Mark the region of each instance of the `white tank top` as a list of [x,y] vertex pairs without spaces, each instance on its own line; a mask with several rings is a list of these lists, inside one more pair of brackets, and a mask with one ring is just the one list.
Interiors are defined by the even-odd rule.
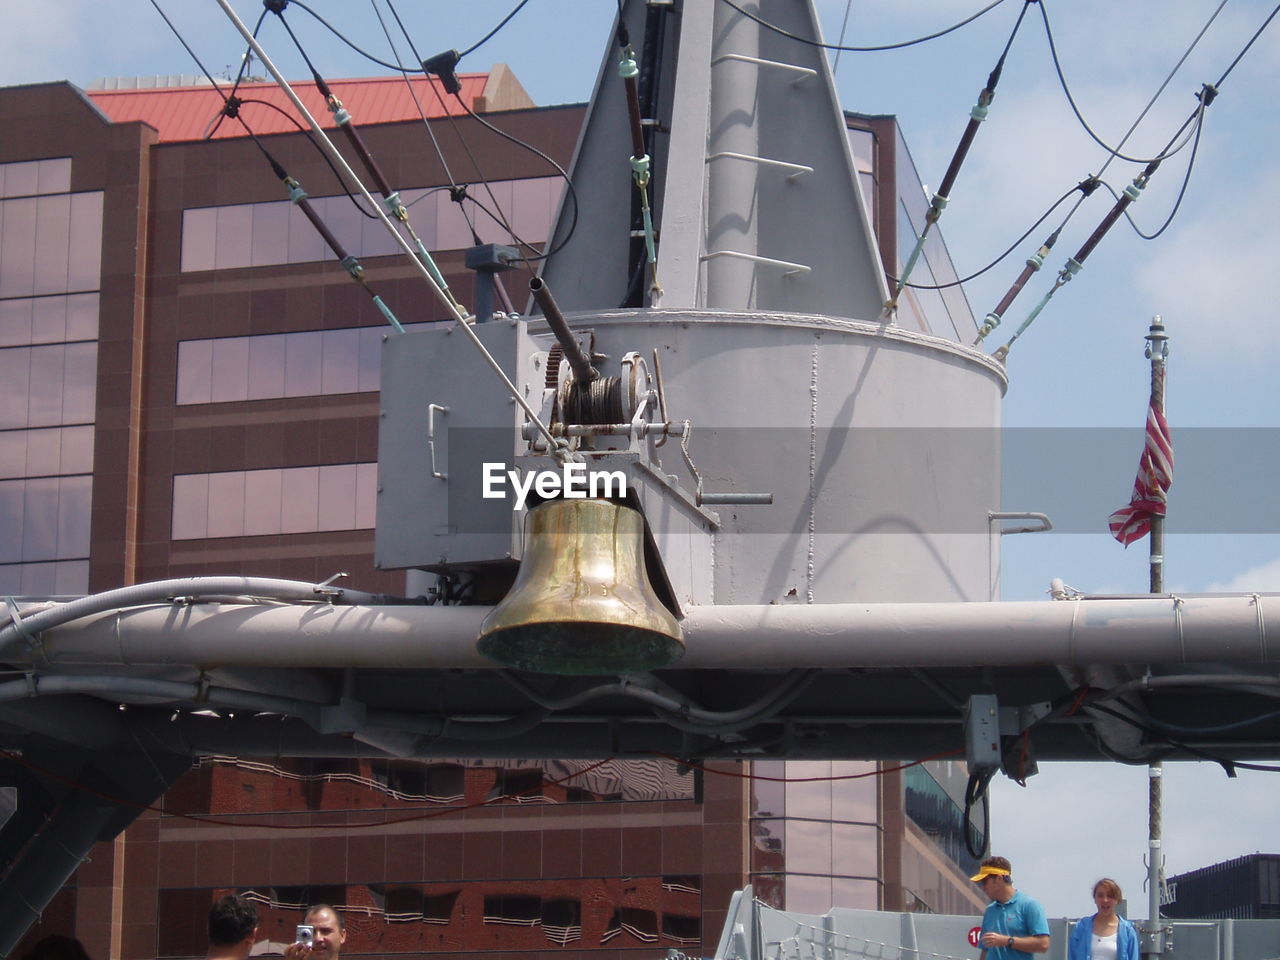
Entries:
[[1118,950],[1116,933],[1106,936],[1100,936],[1091,932],[1091,960],[1117,960]]

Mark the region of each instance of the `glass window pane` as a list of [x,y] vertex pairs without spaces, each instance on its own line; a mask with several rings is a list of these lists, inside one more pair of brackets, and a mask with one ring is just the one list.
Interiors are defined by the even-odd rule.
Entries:
[[56,558],[88,557],[89,552],[91,521],[91,500],[92,478],[88,476],[62,478],[59,482],[59,505],[56,552]]
[[63,293],[67,291],[67,269],[69,257],[71,197],[66,194],[43,197],[38,200],[35,239],[35,268],[33,290],[35,294]]
[[21,481],[25,484],[24,497],[24,517],[21,558],[25,560],[55,560],[57,553],[59,491],[57,477]]
[[98,290],[100,285],[103,218],[103,192],[73,194],[71,200],[71,233],[69,244],[66,290],[71,291]]
[[831,878],[823,876],[805,876],[787,875],[784,880],[785,884],[785,907],[787,911],[814,914],[825,914],[832,906]]
[[33,301],[27,297],[14,299],[0,300],[0,347],[30,345],[32,336],[32,321]]
[[0,205],[0,290],[0,297],[25,297],[33,295],[36,251],[35,246],[37,215],[37,201],[33,198],[3,201]]
[[249,371],[248,400],[278,398],[285,396],[285,368],[286,346],[288,335],[269,335],[250,338],[248,366]]
[[62,595],[86,595],[88,590],[89,564],[88,560],[72,560],[70,561],[60,561],[55,564],[55,580],[52,593]]
[[375,391],[380,389],[380,365],[382,344],[385,333],[385,327],[366,327],[359,331],[359,350],[357,391]]
[[213,341],[208,340],[182,341],[178,344],[177,404],[195,404],[211,402],[212,390],[212,365]]
[[37,194],[39,187],[39,161],[27,161],[5,164],[5,196],[24,196]]
[[[21,579],[22,567],[18,564],[0,564],[0,596],[17,596],[22,594]],[[0,173],[4,167],[0,165]]]
[[204,538],[207,534],[209,476],[205,474],[175,476],[173,483],[173,511],[171,537],[175,540]]
[[315,467],[287,469],[282,471],[282,533],[304,533],[315,532],[318,528],[318,472]]
[[[872,823],[878,822],[878,807],[877,778],[873,776],[864,776],[859,779],[844,780],[832,779],[832,819],[839,821],[854,821]],[[832,761],[832,778],[859,774],[874,773],[878,765],[875,761]]]
[[289,212],[292,204],[285,202],[266,202],[252,205],[252,236],[250,257],[251,265],[257,266],[284,263],[287,256],[289,236]]
[[42,194],[70,192],[71,186],[71,158],[66,157],[41,160],[36,162],[37,168],[37,191]]
[[533,178],[513,182],[510,220],[513,230],[520,238],[529,243],[539,243],[547,239],[554,210],[552,200],[555,186],[560,182],[557,178]]
[[61,430],[57,428],[23,431],[17,435],[25,438],[25,470],[19,476],[35,477],[56,475],[62,472],[59,468],[61,442]]
[[839,878],[832,878],[832,907],[841,907],[853,909],[872,910],[879,910],[879,883],[874,880]]
[[355,464],[321,466],[318,470],[318,530],[346,530],[355,529],[357,481]]
[[61,474],[91,473],[93,468],[94,438],[94,426],[74,426],[61,429],[61,446],[59,470]]
[[208,518],[207,537],[243,536],[244,527],[245,474],[239,471],[210,474],[208,480]]
[[89,423],[95,420],[96,405],[97,343],[76,343],[65,346],[65,370],[63,412],[63,423]]
[[29,419],[31,348],[10,348],[0,350],[0,429],[27,427]]
[[211,398],[213,402],[241,401],[248,397],[249,387],[249,338],[238,337],[213,340],[212,361],[212,393]]
[[872,825],[837,824],[832,825],[831,842],[835,872],[853,875],[876,876],[879,850],[879,827]]
[[10,479],[27,476],[27,431],[8,430],[0,432],[0,478]]
[[285,395],[290,397],[315,395],[321,393],[322,347],[321,335],[317,332],[289,335],[286,346],[285,385]]
[[32,343],[57,343],[66,341],[66,298],[62,296],[43,296],[31,300],[32,310]]
[[832,826],[829,822],[787,819],[783,822],[785,826],[785,852],[788,871],[802,871],[829,875],[832,871]]
[[65,353],[66,349],[62,344],[30,348],[30,389],[28,403],[28,425],[35,426],[55,425],[62,422]]
[[214,262],[217,269],[239,268],[249,266],[250,262],[252,231],[252,205],[240,204],[217,207],[217,219]]
[[491,212],[494,216],[474,208],[477,230],[482,242],[511,244],[513,241],[507,228],[501,221],[509,223],[512,206],[512,181],[500,181],[491,183],[487,191],[482,185],[474,189],[475,194],[487,210]]
[[787,781],[804,781],[812,777],[811,782],[787,782],[786,787],[787,816],[792,817],[815,818],[829,820],[831,816],[831,786],[830,781],[831,765],[829,761],[794,761],[786,763]]
[[324,259],[327,250],[322,238],[300,209],[290,203],[289,212],[289,235],[287,253],[287,263],[309,262]]
[[181,271],[193,271],[209,270],[215,268],[215,250],[217,231],[217,208],[198,208],[185,210],[183,215]]
[[[472,245],[471,232],[461,211],[461,204],[453,202],[448,191],[441,191],[434,196],[435,201],[437,250],[453,250],[466,248]],[[474,205],[467,202],[468,213],[474,210]],[[429,199],[418,206],[424,206],[433,202]]]
[[326,394],[349,393],[358,391],[359,331],[355,329],[325,331],[321,334],[322,348],[322,363],[321,392]]
[[367,220],[346,196],[333,196],[315,201],[317,211],[341,246],[350,254],[359,255],[362,236],[363,221]]
[[751,783],[752,797],[752,816],[780,817],[785,815],[786,784],[777,781],[785,776],[785,764],[781,761],[757,761],[752,764],[753,779]]
[[357,464],[357,479],[355,529],[373,529],[376,525],[377,488],[377,463],[372,463]]
[[758,819],[751,821],[751,830],[752,844],[750,870],[757,872],[783,872],[786,867],[786,858],[784,846],[786,821],[779,819]]
[[279,534],[282,529],[282,471],[275,469],[248,471],[245,476],[245,510],[244,533],[249,536]]
[[0,532],[0,563],[15,563],[22,559],[22,542],[24,522],[24,506],[25,480],[0,480]]
[[42,563],[28,563],[21,566],[21,577],[20,592],[29,595],[47,595],[55,592],[57,564],[52,561]]

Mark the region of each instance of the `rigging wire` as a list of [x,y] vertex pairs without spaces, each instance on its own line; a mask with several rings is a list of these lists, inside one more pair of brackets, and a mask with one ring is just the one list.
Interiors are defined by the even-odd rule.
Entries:
[[459,55],[459,59],[473,52],[493,37],[528,3],[528,0],[520,0],[513,10],[487,34],[473,45],[462,51]]
[[[1116,147],[1112,148],[1096,134],[1082,115],[1068,86],[1057,51],[1047,12],[1043,3],[1039,5],[1053,64],[1061,87],[1072,110],[1085,132],[1109,154],[1108,163],[1113,159],[1120,159],[1135,163],[1147,164],[1165,159],[1184,147],[1185,143],[1171,150],[1172,142],[1158,156],[1147,158],[1134,157],[1119,153],[1122,147],[1171,81],[1225,5],[1227,0],[1221,1],[1183,55],[1174,66],[1142,112]],[[1185,123],[1173,140],[1187,127]]]
[[542,418],[511,380],[502,366],[481,341],[462,310],[435,281],[430,271],[384,211],[377,207],[376,202],[361,180],[350,167],[322,128],[238,16],[228,0],[217,0],[218,4],[235,27],[254,48],[260,60],[319,138],[361,194],[377,210],[379,218],[401,248],[409,257],[435,295],[445,306],[507,392],[525,414],[538,433],[546,439],[553,458],[560,462],[570,455],[565,441],[554,437]]
[[969,120],[955,150],[939,187],[931,199],[924,226],[917,239],[902,271],[902,278],[897,281],[896,289],[885,307],[891,313],[896,309],[898,299],[916,264],[932,228],[938,221],[949,202],[950,194],[982,122],[986,119],[1009,52],[1025,17],[1027,7],[1038,0],[1025,0],[1003,50],[978,97],[977,103],[971,110]]
[[[246,48],[246,52],[241,59],[241,64],[229,95],[230,99],[235,99],[237,91],[247,71],[250,60],[251,48]],[[224,112],[220,112],[215,121],[211,121],[213,129],[207,132],[203,139],[210,139],[220,127],[223,119],[228,115]],[[254,27],[252,34],[256,37],[268,12],[265,6]]]
[[[447,159],[440,145],[420,99],[407,70],[402,65],[399,69],[431,142],[436,155],[440,162],[451,189],[458,190],[458,184],[451,170]],[[397,63],[403,63],[382,15],[375,0],[369,0]],[[391,0],[386,0],[388,8],[395,19],[414,57],[419,58],[417,48]],[[472,236],[476,236],[476,230],[465,208],[459,203],[459,209]],[[428,76],[427,81],[433,85],[437,82]]]
[[[960,286],[983,275],[1002,262],[1041,225],[1050,217],[1055,210],[1070,198],[1073,193],[1086,190],[1090,180],[1085,180],[1071,188],[1057,199],[1043,214],[1000,254],[993,260],[976,271],[954,281],[940,284],[921,284],[906,282],[903,286],[908,289],[939,290]],[[901,283],[900,279],[887,274],[888,279],[894,283]]]
[[[339,31],[315,11],[300,0],[288,0],[288,2],[298,6],[317,20],[337,38],[354,51],[374,63],[394,71],[402,72],[409,69],[402,66],[386,62],[362,49]],[[419,73],[426,73],[424,68],[413,68],[410,72]]]
[[[968,17],[953,25],[937,32],[907,41],[875,46],[848,46],[824,43],[794,34],[765,20],[759,16],[744,9],[732,0],[721,0],[737,12],[772,32],[814,47],[829,50],[853,52],[874,52],[900,49],[923,43],[946,35],[968,25],[1001,4],[1006,0],[995,0]],[[1027,0],[1027,2],[1038,2],[1038,0]]]
[[[1198,151],[1203,124],[1203,113],[1206,105],[1204,101],[1211,100],[1212,96],[1206,92],[1212,89],[1206,85],[1206,91],[1202,93],[1203,100],[1200,109],[1200,119],[1195,123],[1193,144],[1181,186],[1173,206],[1163,224],[1151,234],[1147,234],[1137,225],[1129,211],[1125,209],[1125,216],[1130,225],[1138,236],[1149,241],[1155,240],[1165,232],[1176,216],[1185,197]],[[1108,183],[1107,188],[1118,201],[1114,190]]]

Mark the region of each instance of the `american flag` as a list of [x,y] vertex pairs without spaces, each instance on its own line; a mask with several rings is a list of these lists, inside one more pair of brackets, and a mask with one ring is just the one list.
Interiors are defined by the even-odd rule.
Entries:
[[1158,408],[1153,400],[1148,407],[1144,447],[1129,504],[1113,513],[1108,521],[1111,534],[1126,546],[1149,534],[1152,517],[1162,517],[1166,514],[1167,493],[1172,481],[1174,458],[1169,429],[1163,411]]

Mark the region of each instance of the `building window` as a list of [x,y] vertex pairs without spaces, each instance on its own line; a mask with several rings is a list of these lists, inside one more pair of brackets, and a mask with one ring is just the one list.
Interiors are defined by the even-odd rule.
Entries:
[[177,404],[184,405],[377,391],[379,387],[381,344],[387,328],[382,326],[346,329],[184,341],[179,344],[177,382]]
[[[185,209],[183,216],[181,271],[190,272],[321,261],[334,256],[313,226],[293,203],[282,201]],[[538,243],[546,240],[564,181],[557,177],[494,181],[490,185],[499,209],[517,235],[525,242]],[[444,187],[401,190],[401,198],[409,208],[412,227],[429,250],[461,249],[473,245],[472,232],[461,209]],[[311,197],[312,207],[347,252],[359,257],[398,255],[403,250],[379,220],[362,215],[347,196]],[[467,211],[482,242],[513,242],[505,228],[470,202]],[[486,207],[493,209],[486,190],[476,188]]]
[[174,477],[171,537],[175,540],[308,533],[328,531],[371,529],[375,526],[377,463],[361,463],[276,469],[180,475]]
[[71,158],[66,157],[0,164],[0,198],[16,197],[69,192],[71,177]]

